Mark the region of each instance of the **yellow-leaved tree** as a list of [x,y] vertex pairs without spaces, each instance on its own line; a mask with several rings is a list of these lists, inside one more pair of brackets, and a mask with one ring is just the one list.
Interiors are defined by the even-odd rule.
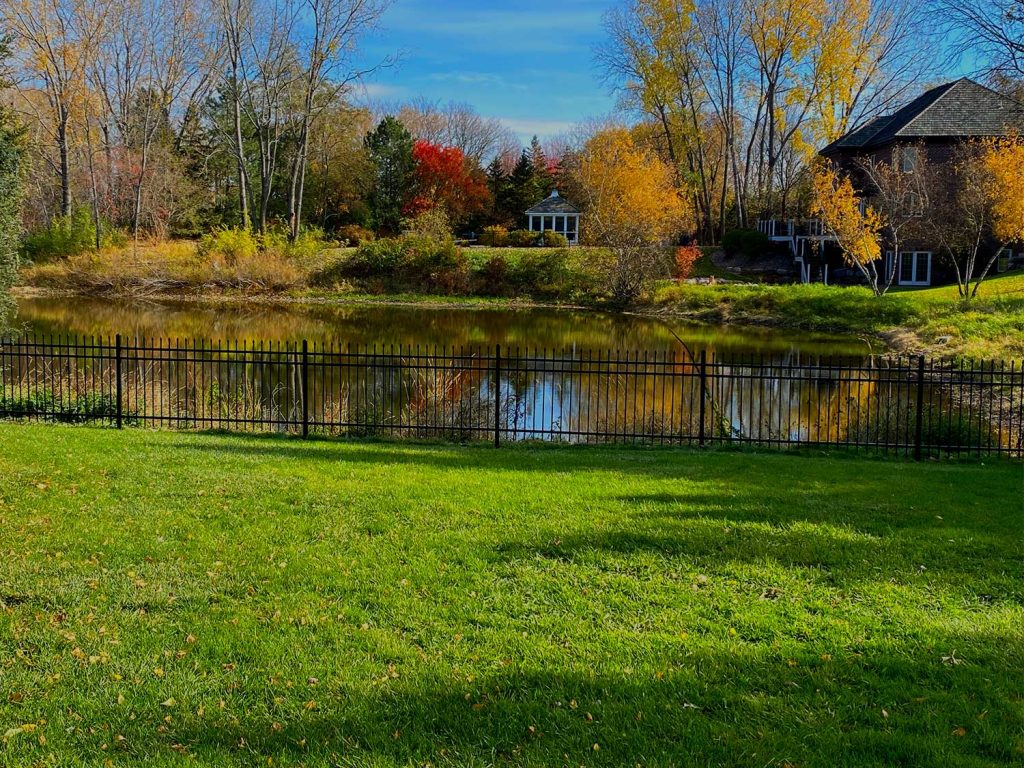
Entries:
[[881,216],[872,208],[861,203],[848,176],[843,175],[831,166],[823,166],[815,169],[813,176],[813,190],[812,213],[820,219],[824,227],[836,240],[843,252],[845,261],[858,269],[868,282],[876,296],[883,294],[888,286],[880,281],[877,266],[881,253],[881,234],[883,223]]
[[1000,252],[1010,243],[1024,241],[1024,142],[1017,136],[981,140],[980,162],[983,188],[990,207],[991,234],[997,245],[983,271],[975,280],[970,296],[975,297],[979,287],[997,260]]
[[599,264],[608,292],[618,303],[628,303],[637,298],[652,279],[671,268],[668,246],[680,234],[692,230],[695,218],[692,206],[686,202],[675,184],[675,172],[653,149],[638,142],[626,128],[605,128],[590,138],[576,158],[572,169],[573,181],[584,207],[583,236],[587,244],[608,249],[610,255]]

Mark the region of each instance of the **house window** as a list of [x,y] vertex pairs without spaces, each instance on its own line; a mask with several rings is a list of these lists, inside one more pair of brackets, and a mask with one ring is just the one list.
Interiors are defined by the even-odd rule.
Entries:
[[567,219],[567,226],[566,231],[569,233],[575,233],[577,228],[576,226],[577,218],[574,216],[568,216]]
[[553,220],[554,217],[550,216],[545,216],[544,219],[543,230],[548,231],[554,229]]
[[[898,269],[895,275],[895,282],[899,285],[914,285],[923,286],[931,284],[931,273],[932,253],[923,251],[917,252],[904,252],[900,254]],[[886,252],[886,278],[893,277],[893,270],[897,268],[893,263],[893,252]]]
[[897,280],[900,285],[929,285],[931,274],[931,252],[905,252],[900,255],[899,271]]
[[919,155],[917,147],[901,147],[897,148],[899,166],[902,173],[912,173],[916,171],[918,166]]
[[910,216],[919,217],[924,216],[924,201],[921,195],[916,192],[912,191],[907,194],[906,200],[907,204],[907,212]]
[[997,256],[996,267],[998,273],[1002,273],[1008,271],[1013,252],[1009,249],[1002,249]]

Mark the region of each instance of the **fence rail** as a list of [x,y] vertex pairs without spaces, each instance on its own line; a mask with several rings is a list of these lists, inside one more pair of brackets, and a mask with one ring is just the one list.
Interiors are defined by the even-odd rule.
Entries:
[[285,432],[303,435],[372,436],[503,442],[546,440],[578,443],[751,444],[770,446],[843,446],[923,457],[957,455],[1024,457],[1024,366],[1016,361],[979,363],[903,357],[828,358],[794,355],[772,358],[691,353],[684,348],[657,352],[571,351],[393,346],[355,347],[324,343],[251,342],[29,336],[0,340],[0,418],[162,428]]

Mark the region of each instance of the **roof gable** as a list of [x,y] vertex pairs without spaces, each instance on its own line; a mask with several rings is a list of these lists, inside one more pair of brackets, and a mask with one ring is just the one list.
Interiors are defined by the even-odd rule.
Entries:
[[820,153],[826,155],[845,149],[870,149],[900,140],[916,141],[932,138],[968,138],[1006,135],[1014,131],[1024,131],[1024,105],[965,77],[929,90],[889,116],[874,119],[850,132],[824,148]]
[[561,197],[557,190],[547,198],[524,212],[528,215],[553,214],[579,214],[581,210],[565,199]]

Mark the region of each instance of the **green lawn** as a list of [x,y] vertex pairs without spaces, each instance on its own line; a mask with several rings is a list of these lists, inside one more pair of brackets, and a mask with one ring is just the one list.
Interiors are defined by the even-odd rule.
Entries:
[[891,347],[943,355],[962,355],[982,359],[1024,359],[1024,273],[1018,272],[987,279],[975,300],[965,303],[958,299],[955,285],[929,289],[894,290],[882,297],[875,297],[867,288],[808,285],[760,285],[756,284],[714,285],[662,285],[652,303],[663,312],[714,322],[752,323],[887,338]]
[[992,766],[1024,763],[1024,472],[1020,464],[924,464],[837,457],[650,450],[398,446],[6,424],[0,434],[0,766],[553,766]]

